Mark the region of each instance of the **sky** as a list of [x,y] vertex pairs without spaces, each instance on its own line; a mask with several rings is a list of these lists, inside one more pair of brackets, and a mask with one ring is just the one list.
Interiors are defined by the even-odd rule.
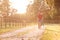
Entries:
[[8,0],[11,2],[11,6],[10,7],[17,9],[17,12],[20,13],[26,13],[27,6],[30,4],[33,4],[34,2],[34,0]]

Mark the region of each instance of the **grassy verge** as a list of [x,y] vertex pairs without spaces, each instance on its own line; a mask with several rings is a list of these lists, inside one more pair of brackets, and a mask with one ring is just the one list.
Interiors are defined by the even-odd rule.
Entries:
[[42,40],[60,40],[60,24],[45,24],[45,26],[46,28],[44,33],[41,39]]

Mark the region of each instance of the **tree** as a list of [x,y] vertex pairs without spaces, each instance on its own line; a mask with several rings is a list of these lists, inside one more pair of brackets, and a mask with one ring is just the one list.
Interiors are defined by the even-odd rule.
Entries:
[[8,15],[9,15],[9,0],[0,0],[3,2],[0,4],[0,8],[1,14],[3,18],[2,20],[4,20],[5,24],[5,28],[7,24],[7,22],[6,21],[8,20],[6,20]]

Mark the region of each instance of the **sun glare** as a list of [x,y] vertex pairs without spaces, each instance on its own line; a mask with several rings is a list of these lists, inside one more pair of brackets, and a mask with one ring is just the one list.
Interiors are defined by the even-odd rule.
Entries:
[[17,13],[24,14],[22,13],[26,13],[27,6],[30,4],[33,4],[34,2],[34,0],[10,0],[11,4],[10,8],[11,7],[17,9]]

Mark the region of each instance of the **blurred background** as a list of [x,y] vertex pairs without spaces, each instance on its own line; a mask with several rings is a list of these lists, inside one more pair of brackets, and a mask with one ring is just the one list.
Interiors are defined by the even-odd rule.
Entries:
[[[37,15],[36,15],[38,11],[41,11],[39,10],[40,6],[43,7],[41,6],[42,4],[46,2],[48,5],[50,9],[49,10],[44,10],[45,5],[41,10],[43,9],[44,11],[43,11],[43,17],[44,19],[43,20],[45,27],[46,27],[45,31],[42,37],[41,40],[60,40],[60,0],[45,0],[45,1],[43,0],[44,2],[41,4],[42,0],[30,0],[28,1],[26,0],[26,2],[25,1],[22,1],[23,3],[20,2],[20,4],[18,0],[15,1],[15,0],[0,0],[0,34],[20,28],[22,28],[22,25],[24,27],[28,26],[28,25],[33,25],[34,24],[35,25],[37,23]],[[24,6],[23,9],[21,10],[22,6]],[[16,4],[16,2],[18,3]],[[21,7],[20,9],[19,7]],[[21,5],[24,4],[24,5]],[[27,24],[29,24],[27,25]],[[15,5],[14,5],[15,4]],[[17,4],[18,4],[18,5]],[[40,5],[41,4],[41,5]],[[20,6],[19,5],[20,5]],[[46,5],[47,6],[47,5]]]

